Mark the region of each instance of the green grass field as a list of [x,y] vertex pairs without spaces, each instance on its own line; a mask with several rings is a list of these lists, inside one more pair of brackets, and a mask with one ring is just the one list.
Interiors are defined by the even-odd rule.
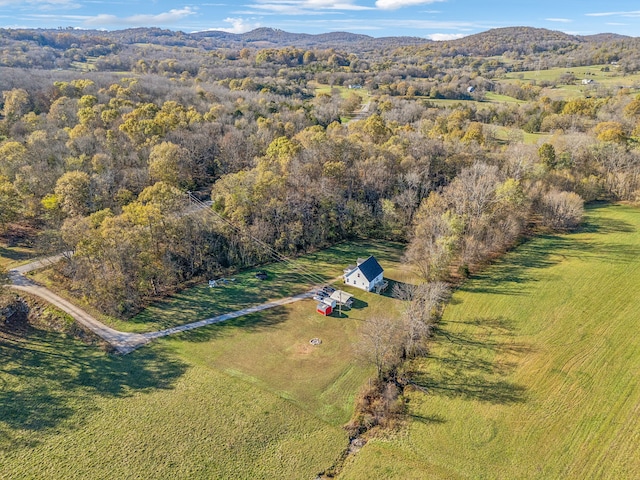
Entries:
[[[544,88],[541,95],[557,100],[565,100],[592,95],[594,90],[599,86],[612,87],[625,87],[635,91],[640,84],[640,74],[624,74],[619,71],[616,66],[608,65],[594,65],[590,66],[562,68],[553,68],[546,70],[538,70],[522,72],[515,72],[508,74],[506,78],[499,80],[506,83],[513,82],[558,82],[564,74],[572,74],[576,79],[575,83],[559,85],[555,88]],[[588,85],[581,85],[582,79],[591,79],[595,83]],[[609,71],[602,71],[603,68],[609,68]]]
[[586,224],[577,234],[544,235],[526,242],[479,276],[472,278],[455,294],[443,317],[429,358],[409,366],[415,373],[415,381],[429,393],[416,390],[409,394],[410,423],[400,432],[369,442],[346,468],[340,478],[349,479],[551,479],[640,478],[640,384],[636,376],[640,368],[640,337],[636,334],[640,323],[640,210],[625,205],[599,205],[588,208]]
[[[599,83],[608,82],[632,82],[640,79],[640,75],[624,75],[613,65],[597,65],[570,67],[559,67],[542,70],[535,70],[520,72],[513,72],[506,75],[506,78],[511,80],[532,81],[558,81],[563,75],[570,74],[574,75],[579,81],[583,78],[590,78]],[[609,71],[602,71],[608,67]]]
[[333,86],[325,84],[320,84],[316,82],[309,82],[309,86],[315,89],[315,95],[325,94],[330,95],[334,89],[339,92],[341,98],[345,99],[351,94],[355,94],[360,96],[362,98],[362,102],[366,103],[371,97],[367,89],[362,88],[360,89],[349,89],[348,87],[340,86]]
[[31,260],[36,257],[34,249],[24,246],[9,246],[3,243],[0,243],[0,267],[10,269],[25,263],[27,263]]
[[[342,316],[324,317],[315,313],[315,301],[308,300],[159,340],[123,357],[107,355],[64,335],[34,330],[25,338],[0,332],[0,478],[97,479],[103,478],[206,479],[312,478],[335,463],[349,442],[343,426],[352,416],[355,396],[374,370],[355,361],[353,351],[357,328],[366,316],[377,311],[394,314],[403,306],[393,298],[357,291],[355,307]],[[344,243],[300,261],[311,262],[328,276],[337,276],[344,266],[342,260],[354,261],[356,257],[375,252],[390,279],[404,281],[411,279],[398,263],[403,250],[399,244]],[[207,316],[197,308],[206,307],[196,295],[192,304],[189,296],[172,299],[158,314],[169,318],[184,311],[194,311],[197,319]],[[289,287],[273,282],[273,292],[258,292],[269,299]],[[323,343],[313,347],[308,340],[318,337]],[[320,266],[333,258],[332,266]],[[264,269],[273,272],[275,265]]]
[[511,141],[511,137],[514,136],[517,138],[521,136],[523,142],[528,145],[535,145],[543,143],[550,140],[553,136],[551,134],[541,133],[530,133],[526,132],[521,129],[505,127],[496,127],[496,139],[501,142],[507,143]]
[[[313,286],[313,279],[306,276],[303,272],[310,272],[322,278],[328,283],[342,284],[341,280],[337,280],[346,266],[354,263],[358,257],[374,255],[378,258],[385,258],[394,265],[400,263],[401,247],[395,243],[359,241],[342,243],[328,249],[323,250],[294,259],[290,264],[282,263],[274,263],[245,271],[231,277],[235,279],[220,287],[209,288],[208,283],[203,283],[183,291],[161,302],[152,305],[140,314],[127,321],[117,323],[117,327],[123,330],[140,332],[157,330],[196,321],[282,298],[306,292]],[[267,280],[258,280],[255,275],[259,270],[268,274]]]
[[494,92],[486,92],[485,95],[486,101],[493,103],[513,103],[522,105],[528,102],[506,95],[498,94]]

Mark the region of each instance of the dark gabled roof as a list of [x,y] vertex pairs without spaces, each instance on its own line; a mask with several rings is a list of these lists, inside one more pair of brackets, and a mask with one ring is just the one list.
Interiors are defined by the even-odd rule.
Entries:
[[379,275],[384,272],[382,268],[374,256],[370,256],[370,257],[358,266],[359,270],[365,277],[368,281],[372,281]]

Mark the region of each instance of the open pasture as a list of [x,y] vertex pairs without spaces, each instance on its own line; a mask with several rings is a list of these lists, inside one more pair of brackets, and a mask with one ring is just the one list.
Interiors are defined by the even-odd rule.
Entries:
[[602,478],[628,479],[640,477],[640,385],[636,379],[640,366],[640,340],[637,334],[640,323],[640,209],[619,205],[596,205],[588,209],[585,225],[578,232],[564,235],[542,235],[528,241],[484,272],[468,281],[453,297],[438,330],[430,357],[409,365],[418,389],[408,394],[410,420],[403,431],[368,443],[347,467],[340,478],[464,479],[471,478],[497,479]]
[[[123,357],[107,355],[62,334],[33,330],[22,336],[0,331],[0,466],[0,478],[49,478],[53,479],[118,478],[202,478],[312,478],[333,465],[349,443],[343,426],[352,416],[355,396],[373,370],[355,361],[353,349],[360,323],[370,312],[400,313],[402,303],[392,298],[351,289],[357,300],[352,310],[326,318],[315,313],[315,301],[306,300],[159,340]],[[411,275],[400,267],[402,245],[390,243],[346,242],[297,260],[308,263],[329,280],[338,276],[346,264],[353,263],[357,257],[375,253],[390,279],[408,281]],[[158,313],[157,321],[171,323],[170,317],[189,310],[197,320],[208,314],[197,310],[208,303],[196,296],[174,297]],[[269,292],[254,292],[268,299],[287,292],[282,283]],[[285,275],[275,264],[260,269]],[[308,340],[318,338],[323,342],[315,347]],[[247,294],[244,301],[262,301]],[[233,294],[222,287],[214,293]],[[255,277],[251,271],[237,276]],[[193,320],[190,313],[179,320]],[[259,285],[268,285],[275,276]]]

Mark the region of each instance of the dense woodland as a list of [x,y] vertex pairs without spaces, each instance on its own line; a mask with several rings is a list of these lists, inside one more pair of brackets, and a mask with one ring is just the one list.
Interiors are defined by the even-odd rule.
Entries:
[[[42,252],[73,251],[58,273],[58,281],[106,313],[127,318],[152,298],[180,287],[186,282],[267,261],[269,256],[252,237],[290,256],[355,237],[385,238],[408,243],[407,260],[425,280],[436,281],[467,275],[511,246],[530,228],[570,229],[580,221],[584,200],[637,200],[640,193],[640,99],[636,85],[624,79],[640,69],[640,39],[611,35],[576,37],[540,29],[498,29],[447,43],[405,38],[376,39],[352,34],[296,35],[265,29],[238,36],[214,31],[192,35],[149,28],[106,33],[65,30],[0,30],[0,231],[8,242],[34,242]],[[541,93],[555,82],[505,81],[507,73],[601,64],[618,70],[624,88],[595,85],[583,96],[555,100]],[[196,192],[223,220],[190,212],[186,191]],[[506,95],[521,102],[482,102],[489,93]],[[524,142],[524,133],[551,133],[537,144]],[[352,118],[366,103],[368,115]],[[459,103],[438,104],[438,99],[456,99]],[[510,132],[506,139],[499,136],[500,128]]]

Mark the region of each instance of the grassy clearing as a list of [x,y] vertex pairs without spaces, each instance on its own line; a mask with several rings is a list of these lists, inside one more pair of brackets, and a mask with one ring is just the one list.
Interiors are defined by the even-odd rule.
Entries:
[[36,233],[29,226],[15,223],[7,225],[0,238],[0,267],[10,269],[28,262],[34,259],[38,256],[38,252],[29,239],[33,239]]
[[492,103],[513,103],[522,105],[527,103],[527,102],[510,96],[499,94],[492,92],[486,92],[485,95],[486,100]]
[[36,257],[36,254],[33,248],[25,246],[9,246],[4,243],[0,243],[0,266],[9,269],[13,268],[22,264],[27,263]]
[[344,431],[304,411],[285,399],[210,367],[193,364],[164,345],[156,344],[123,358],[106,356],[67,338],[52,334],[33,334],[26,343],[0,339],[3,362],[0,374],[3,386],[0,399],[3,414],[0,423],[0,461],[3,478],[49,478],[54,479],[121,478],[299,478],[300,474],[308,478],[330,465],[346,443]]
[[[394,315],[402,309],[399,300],[354,290],[358,301],[342,318],[316,315],[315,302],[307,300],[157,341],[125,357],[108,356],[63,335],[34,330],[24,339],[0,333],[0,450],[1,478],[203,478],[311,478],[334,463],[348,443],[347,434],[341,427],[352,415],[355,395],[372,371],[354,361],[352,345],[359,325],[366,315],[380,310]],[[401,246],[393,243],[377,245],[359,242],[342,244],[304,259],[329,278],[358,256],[375,253],[391,280],[410,281],[410,274],[400,267]],[[174,308],[161,311],[168,318],[184,309],[196,309],[199,304],[175,298],[169,302]],[[268,297],[285,293],[286,285],[274,285],[272,293],[257,292]],[[317,336],[323,342],[314,348],[308,341]]]
[[362,98],[362,102],[365,103],[370,100],[371,96],[367,90],[363,88],[357,89],[349,89],[348,87],[340,86],[333,86],[325,84],[321,84],[314,82],[310,82],[309,85],[313,88],[315,88],[315,94],[318,95],[322,94],[331,95],[334,90],[338,92],[341,98],[346,99],[350,95],[354,93]]
[[[393,243],[360,241],[362,242],[346,242],[293,260],[292,264],[275,263],[242,272],[232,277],[236,281],[231,281],[222,287],[210,288],[206,282],[183,291],[165,300],[152,305],[140,314],[126,322],[118,323],[118,327],[128,331],[140,332],[157,330],[187,323],[242,309],[246,307],[306,292],[313,286],[311,280],[302,276],[298,268],[303,268],[325,279],[327,283],[341,284],[337,279],[348,264],[354,264],[357,258],[371,254],[387,260],[391,265],[398,264],[402,252],[400,245]],[[267,280],[258,280],[255,275],[259,270],[268,274]]]
[[[579,81],[583,78],[590,78],[597,82],[601,82],[614,79],[634,79],[636,75],[624,75],[619,72],[616,66],[603,64],[601,65],[595,65],[575,67],[560,67],[541,70],[536,70],[521,72],[513,72],[506,75],[506,79],[510,80],[531,81],[557,81],[564,75],[574,75]],[[608,67],[609,71],[602,71]]]
[[75,61],[71,62],[70,70],[75,70],[79,72],[84,73],[95,71],[97,71],[97,67],[95,65],[98,57],[93,56],[87,56],[84,61]]
[[[524,82],[558,82],[563,75],[572,74],[577,80],[571,84],[563,84],[553,88],[545,88],[541,94],[554,99],[568,99],[592,95],[594,90],[600,85],[608,87],[623,87],[637,89],[640,84],[640,74],[632,74],[626,75],[620,72],[615,65],[593,65],[581,67],[559,68],[522,72],[515,72],[508,74],[506,78],[499,80],[507,83]],[[595,83],[588,85],[581,85],[582,79],[591,79]],[[601,71],[607,67],[610,71]]]
[[446,108],[455,108],[460,105],[465,106],[473,105],[478,111],[493,104],[498,105],[506,103],[511,104],[517,104],[522,105],[527,103],[526,101],[522,101],[510,96],[498,94],[491,92],[485,92],[485,99],[481,101],[475,100],[449,99],[432,99],[428,97],[415,97],[413,98],[425,100],[436,106]]
[[540,133],[531,133],[525,132],[521,129],[503,127],[499,127],[495,129],[496,139],[501,142],[508,143],[513,138],[522,138],[523,143],[530,145],[537,145],[546,142],[552,138],[552,134]]
[[625,205],[599,206],[590,207],[585,225],[580,232],[566,235],[545,235],[525,243],[458,291],[447,309],[429,358],[413,365],[418,383],[429,391],[409,394],[412,419],[405,430],[393,437],[368,443],[344,472],[341,478],[412,478],[433,479],[480,478],[495,479],[532,478],[640,478],[640,427],[637,422],[640,405],[640,387],[636,377],[640,367],[640,341],[637,335],[640,300],[636,290],[640,280],[640,210]]

